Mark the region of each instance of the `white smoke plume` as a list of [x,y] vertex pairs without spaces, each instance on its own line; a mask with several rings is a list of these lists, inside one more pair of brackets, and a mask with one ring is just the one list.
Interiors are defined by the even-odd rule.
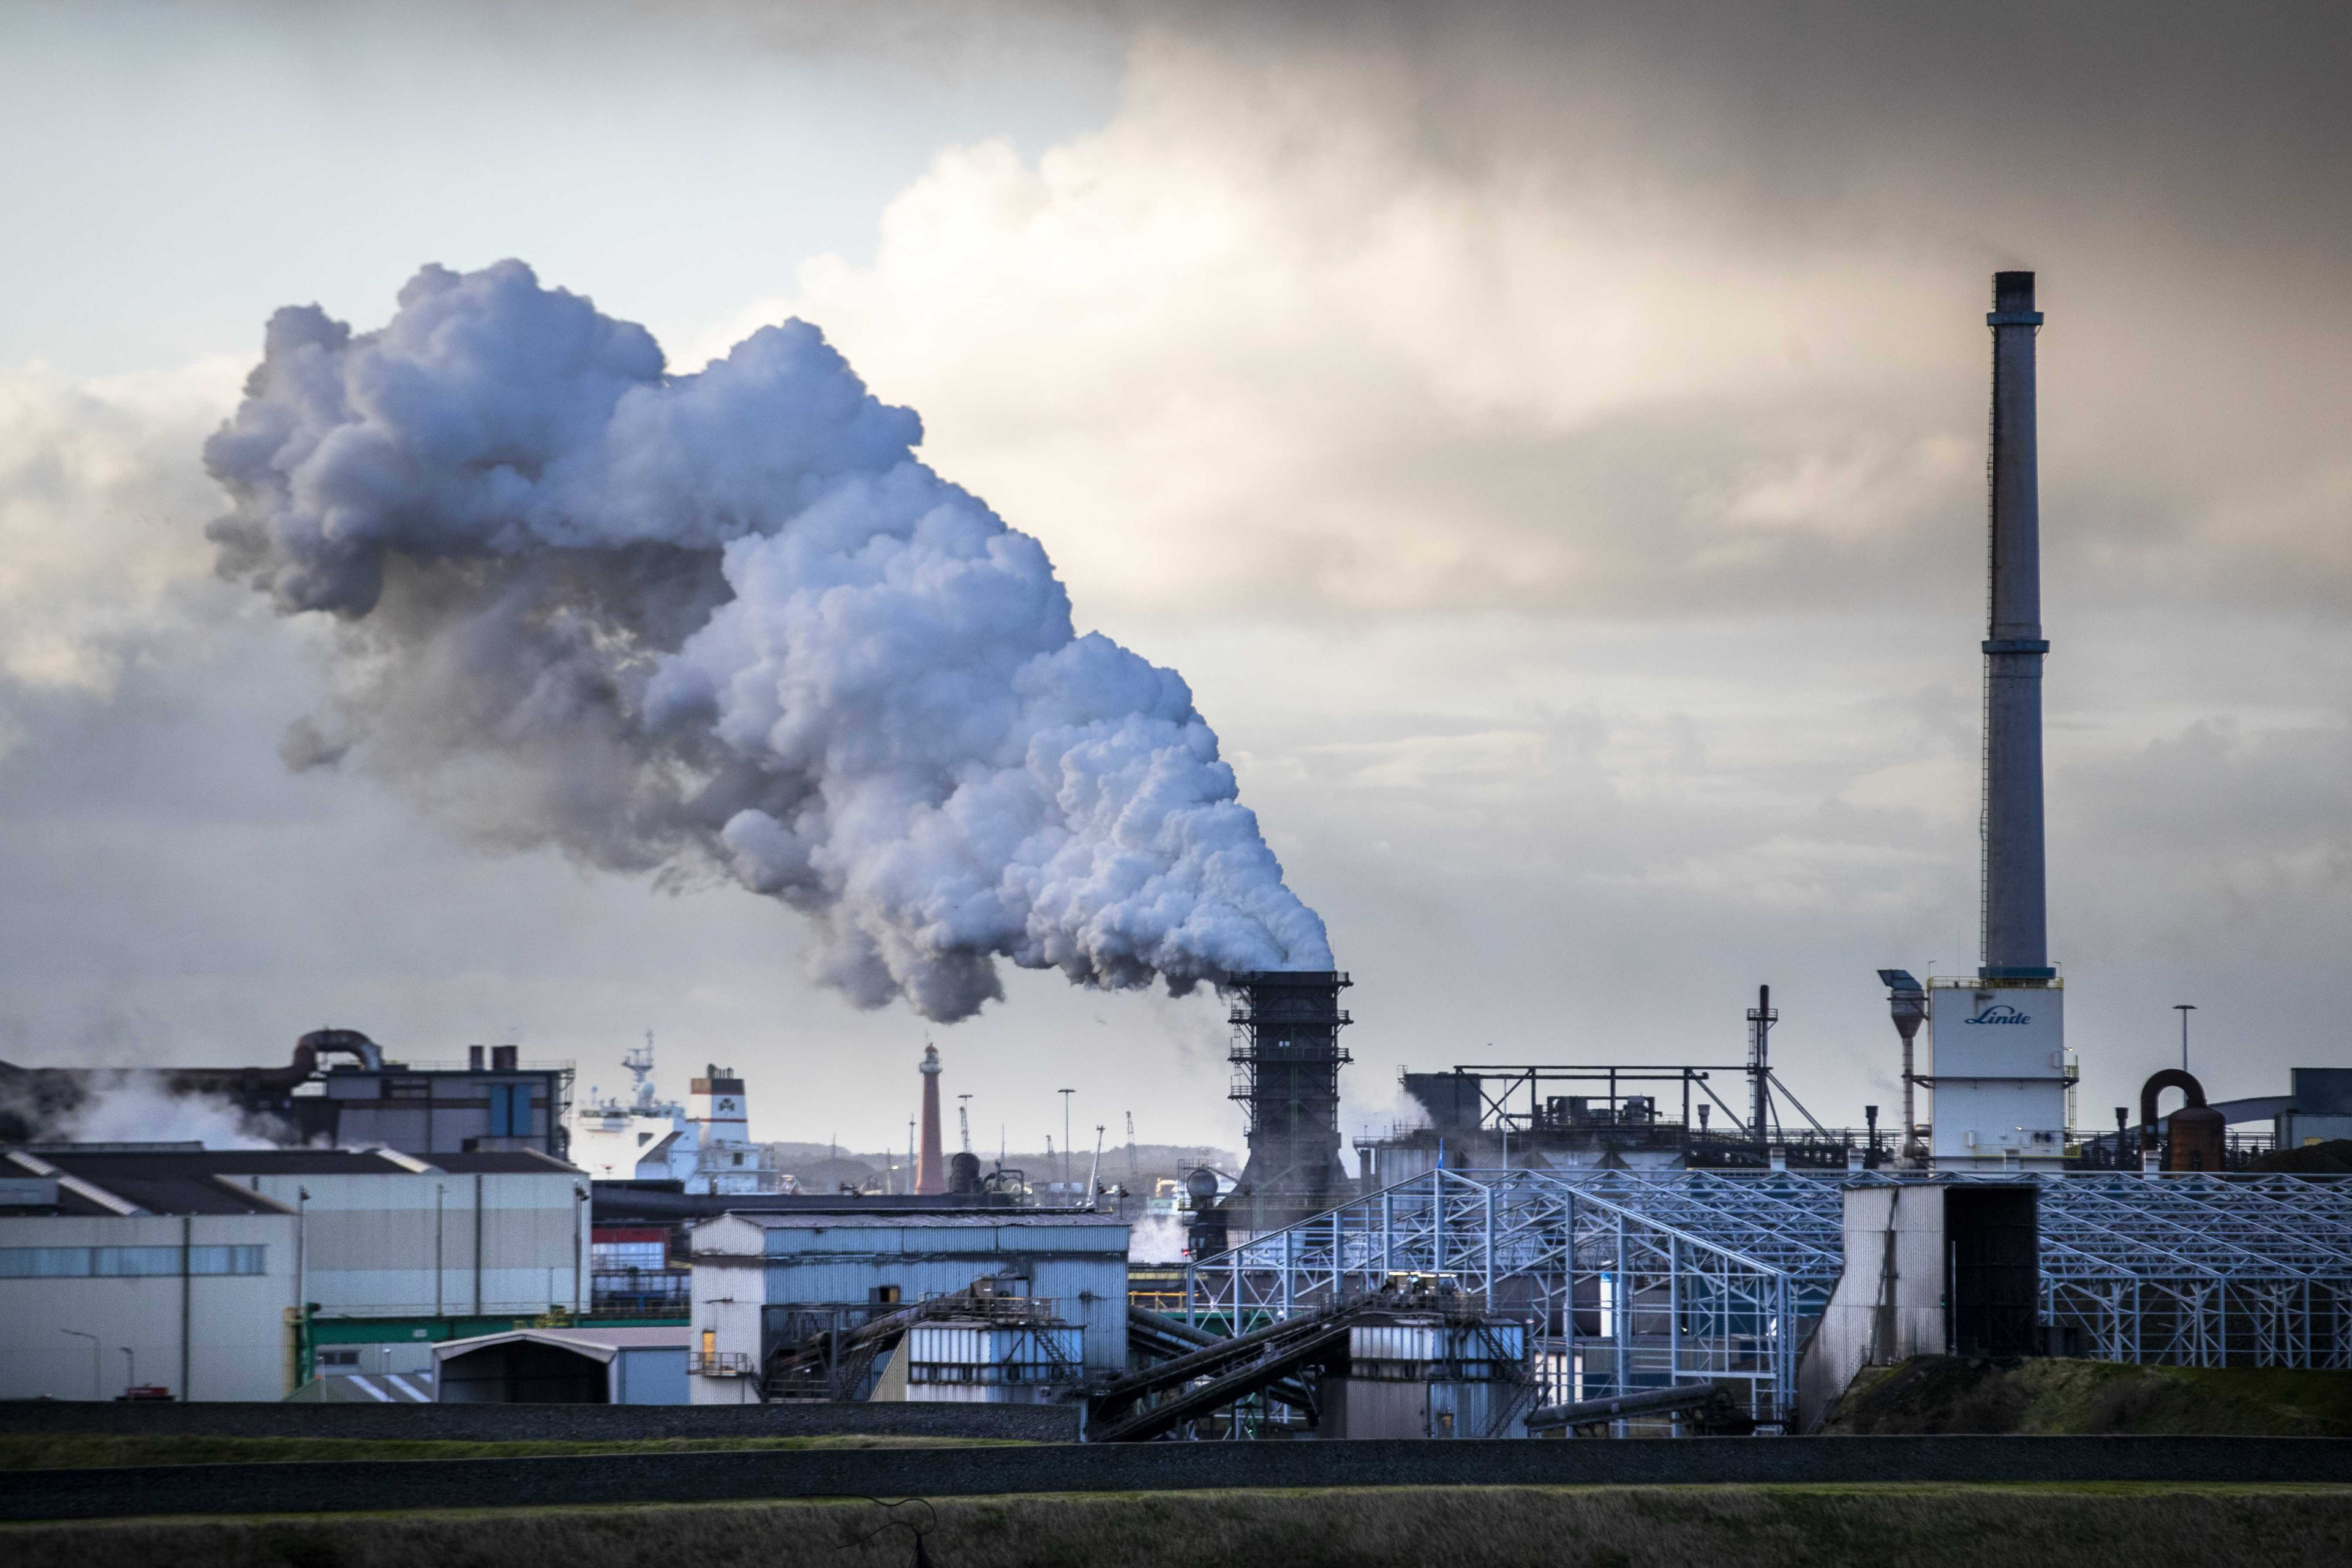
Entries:
[[1130,1224],[1129,1258],[1133,1263],[1179,1263],[1184,1261],[1189,1242],[1189,1233],[1181,1215],[1145,1213]]
[[250,1114],[223,1097],[173,1092],[165,1070],[123,1069],[107,1075],[94,1075],[84,1083],[82,1098],[41,1135],[72,1142],[200,1142],[207,1149],[264,1149],[280,1146],[285,1129],[273,1118]]
[[760,330],[696,374],[670,374],[654,338],[509,260],[468,275],[428,266],[407,285],[387,326],[361,335],[311,306],[278,310],[237,414],[205,447],[206,466],[235,503],[212,527],[223,573],[268,594],[284,613],[327,612],[338,624],[333,706],[291,728],[281,750],[295,768],[353,763],[408,788],[490,846],[555,845],[585,863],[681,879],[716,868],[814,920],[817,976],[868,1007],[903,996],[928,1018],[956,1020],[1002,994],[997,959],[1111,988],[1164,980],[1175,992],[1243,970],[1331,966],[1323,921],[1291,892],[1183,680],[1098,635],[1076,636],[1067,595],[1041,547],[915,458],[919,418],[876,399],[814,327],[797,321]]

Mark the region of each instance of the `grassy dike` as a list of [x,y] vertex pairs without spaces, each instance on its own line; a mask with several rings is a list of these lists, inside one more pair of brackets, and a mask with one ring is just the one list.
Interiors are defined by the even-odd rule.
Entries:
[[2029,1557],[2080,1568],[2144,1568],[2153,1554],[2169,1568],[2352,1563],[2352,1487],[1961,1486],[1560,1488],[1428,1488],[974,1498],[887,1508],[864,1501],[717,1504],[0,1526],[0,1557],[16,1568],[671,1568],[688,1561],[699,1568],[853,1568],[914,1562],[912,1522],[928,1522],[928,1559],[940,1568],[1310,1568],[1547,1564],[1547,1568],[1807,1568],[1900,1562],[1907,1568],[1971,1568]]
[[1824,1428],[1834,1435],[1955,1434],[2352,1436],[2352,1371],[2241,1367],[2197,1368],[2058,1359],[1993,1360],[1924,1355],[1891,1367],[1864,1369],[1840,1402]]

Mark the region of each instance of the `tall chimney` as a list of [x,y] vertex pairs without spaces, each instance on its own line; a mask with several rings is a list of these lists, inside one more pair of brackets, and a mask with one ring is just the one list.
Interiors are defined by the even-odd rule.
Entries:
[[1988,980],[2054,979],[2047,953],[2042,715],[2042,667],[2048,647],[2041,626],[2036,426],[2035,339],[2043,316],[2033,309],[2034,273],[2005,270],[1993,275],[1993,309],[1987,318],[1994,344],[1990,465],[1990,591],[1985,657],[1985,720],[1981,977]]
[[920,1151],[914,1191],[919,1194],[937,1194],[945,1193],[948,1187],[943,1168],[941,1124],[938,1078],[942,1069],[935,1046],[927,1045],[919,1070],[922,1075]]

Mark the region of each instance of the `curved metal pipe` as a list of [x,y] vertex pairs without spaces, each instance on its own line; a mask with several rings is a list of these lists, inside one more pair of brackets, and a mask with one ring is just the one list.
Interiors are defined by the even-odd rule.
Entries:
[[2166,1088],[2179,1088],[2186,1093],[2188,1108],[2204,1108],[2208,1104],[2205,1093],[2197,1079],[2183,1069],[2165,1068],[2150,1076],[2144,1085],[2141,1097],[2141,1127],[2150,1129],[2156,1125],[2158,1097]]

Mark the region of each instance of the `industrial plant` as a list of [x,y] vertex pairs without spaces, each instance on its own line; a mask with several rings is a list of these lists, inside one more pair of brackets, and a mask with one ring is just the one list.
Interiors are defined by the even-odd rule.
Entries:
[[[230,1107],[263,1148],[84,1143],[50,1134],[121,1076],[98,1069],[0,1068],[0,1399],[807,1405],[1043,1405],[1068,1410],[1087,1442],[1733,1435],[1816,1430],[1861,1371],[1919,1355],[2042,1356],[2189,1367],[2352,1368],[2352,1179],[2323,1168],[2327,1144],[2352,1137],[2352,1068],[2297,1068],[2285,1093],[2217,1103],[2184,1068],[2149,1078],[2138,1104],[2085,1122],[2046,924],[2035,353],[2042,325],[2032,272],[2000,271],[1992,283],[1979,962],[1967,973],[1920,975],[1855,955],[1886,996],[1903,1099],[1853,1128],[1822,1122],[1772,1062],[1769,984],[1744,1010],[1745,1059],[1691,1063],[1425,1061],[1402,1074],[1409,1118],[1347,1141],[1339,1124],[1350,974],[1333,966],[1238,970],[1217,975],[1246,1152],[1236,1171],[1202,1161],[1135,1192],[1062,1138],[1060,1179],[977,1152],[960,1100],[956,1149],[942,1124],[955,1054],[927,1042],[914,1068],[906,1159],[866,1184],[811,1179],[752,1137],[749,1095],[778,1088],[711,1060],[672,1099],[658,1087],[652,1037],[625,1058],[629,1092],[573,1099],[574,1067],[480,1045],[450,1060],[401,1060],[352,1027],[305,1034],[284,1066],[165,1068],[160,1089]],[[1182,1226],[1181,1258],[1139,1257],[1134,1231],[1154,1218]]]

